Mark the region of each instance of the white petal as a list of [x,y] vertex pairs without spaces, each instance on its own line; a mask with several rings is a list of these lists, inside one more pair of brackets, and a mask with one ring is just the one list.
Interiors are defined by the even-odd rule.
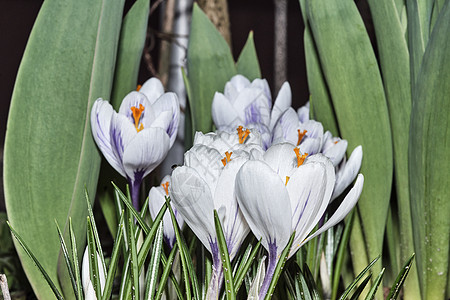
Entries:
[[257,89],[253,88],[246,88],[240,92],[236,100],[233,105],[240,118],[245,121],[245,125],[252,123],[262,123],[268,127],[270,123],[270,108],[267,104],[267,98],[262,90]]
[[153,103],[164,93],[164,88],[161,82],[158,78],[154,77],[152,77],[143,84],[140,89],[139,92],[145,94],[145,95],[150,102]]
[[313,234],[303,241],[300,246],[327,230],[338,223],[345,218],[346,215],[353,209],[357,202],[361,194],[363,186],[364,180],[364,176],[361,174],[359,174],[356,181],[354,186],[349,192],[346,196],[341,204],[335,212],[325,224],[318,230]]
[[268,83],[266,79],[261,79],[258,78],[254,79],[250,86],[250,87],[257,88],[263,91],[267,98],[269,107],[272,107],[272,98],[270,88]]
[[342,160],[345,154],[347,147],[348,142],[346,140],[342,140],[336,143],[332,142],[333,145],[327,149],[328,150],[322,152],[323,154],[329,158],[332,162],[334,166],[337,166]]
[[166,131],[170,138],[170,146],[171,148],[176,138],[177,133],[180,119],[180,107],[178,99],[175,93],[165,93],[155,101],[152,107],[154,111],[157,119],[159,114],[166,112],[169,112],[171,116],[170,121],[166,127]]
[[229,82],[231,83],[238,93],[242,91],[242,90],[250,85],[250,82],[245,76],[238,74],[234,76],[233,76]]
[[[303,217],[299,221],[295,229],[297,231],[291,251],[290,255],[292,255],[300,246],[302,240],[312,231],[323,215],[330,202],[331,194],[333,190],[335,182],[335,177],[334,168],[330,160],[321,154],[320,154],[309,157],[302,166],[299,167],[297,172],[302,172],[303,169],[310,173],[309,179],[315,181],[310,183],[311,185],[311,189],[308,202],[304,206]],[[293,180],[292,184],[301,185],[308,179],[301,179],[294,174],[288,184],[288,190],[291,190],[290,184],[292,179]]]
[[298,129],[300,125],[295,112],[292,108],[288,108],[280,117],[276,123],[273,129],[273,144],[276,144],[284,142],[288,142],[297,145],[298,141]]
[[301,123],[303,123],[309,120],[310,119],[309,117],[310,113],[309,100],[305,105],[301,107],[297,110],[298,118]]
[[247,300],[259,300],[259,291],[264,280],[266,271],[265,270],[265,264],[266,256],[262,256],[264,257],[260,260],[259,264],[255,278],[254,278],[249,291]]
[[278,174],[281,180],[285,182],[286,176],[290,176],[297,168],[297,158],[294,149],[297,148],[293,145],[288,143],[282,143],[275,145],[271,146],[264,154],[264,161],[271,167],[274,172]]
[[336,183],[333,193],[332,198],[333,200],[339,196],[350,184],[354,180],[360,169],[362,161],[363,153],[361,146],[357,146],[353,151],[349,159],[337,174]]
[[206,183],[193,168],[182,166],[176,168],[172,174],[172,183],[169,187],[169,192],[172,202],[187,224],[207,249],[211,252],[210,241],[216,238],[214,223],[214,209],[211,191]]
[[269,247],[269,243],[275,243],[277,248],[277,256],[281,253],[290,238],[291,230],[291,207],[288,194],[284,184],[276,173],[265,163],[261,161],[247,161],[241,168],[237,175],[236,182],[236,194],[240,208],[249,226],[257,239],[262,239],[262,244],[268,251]]
[[136,176],[144,177],[156,168],[166,156],[169,149],[169,138],[166,132],[159,128],[149,128],[143,130],[136,135],[134,139],[129,142],[124,151],[123,158],[123,163],[127,176],[134,181]]
[[302,153],[308,153],[309,155],[313,155],[319,153],[321,146],[321,140],[318,138],[314,138],[304,137],[299,147]]
[[91,112],[91,127],[93,136],[96,143],[106,159],[115,170],[125,177],[126,175],[122,167],[122,162],[115,155],[111,145],[111,141],[110,130],[112,119],[113,114],[116,114],[111,106],[108,102],[103,100],[100,98],[94,102]]
[[240,124],[243,125],[243,120],[240,119],[236,111],[230,102],[223,94],[216,92],[213,99],[212,106],[212,118],[216,127],[220,130],[225,126],[236,126]]
[[145,95],[139,92],[133,91],[126,95],[121,104],[119,110],[119,114],[126,116],[131,124],[135,124],[135,120],[133,117],[133,113],[131,109],[133,107],[140,108],[140,104],[144,107],[144,111],[142,113],[140,118],[140,122],[144,125],[144,129],[145,128],[150,125],[154,118],[155,118],[155,114],[151,106],[152,106],[148,99],[147,99]]
[[125,168],[123,164],[123,158],[125,149],[131,141],[137,134],[135,127],[129,121],[125,115],[119,114],[113,114],[111,121],[110,134],[111,147],[116,160],[121,163],[121,170],[120,172],[125,178],[127,175]]
[[272,110],[270,124],[269,129],[272,131],[276,123],[276,122],[284,111],[291,107],[291,103],[292,95],[290,86],[288,82],[284,82],[278,93],[278,95],[276,99]]
[[236,175],[240,168],[248,159],[241,157],[233,158],[227,163],[218,179],[216,189],[214,193],[214,208],[222,210],[223,216],[221,220],[230,256],[232,260],[241,245],[243,240],[250,230],[239,208],[235,194],[235,187]]

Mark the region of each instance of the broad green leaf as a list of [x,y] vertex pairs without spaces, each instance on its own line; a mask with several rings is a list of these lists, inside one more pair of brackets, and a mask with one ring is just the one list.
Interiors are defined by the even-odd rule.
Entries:
[[245,76],[251,81],[257,78],[261,78],[261,72],[253,38],[253,32],[251,31],[248,36],[248,38],[239,56],[238,60],[236,64],[237,73]]
[[339,131],[329,93],[328,89],[321,67],[316,46],[313,39],[310,26],[306,14],[306,0],[299,0],[305,27],[304,36],[304,46],[306,66],[308,85],[310,92],[311,117],[315,120],[319,121],[323,124],[324,130],[328,130],[335,136],[339,136]]
[[450,193],[449,189],[450,181],[448,174],[450,167],[450,103],[449,99],[450,91],[450,39],[450,4],[448,0],[436,22],[423,58],[422,66],[418,75],[417,84],[414,90],[411,120],[409,151],[410,188],[412,218],[414,241],[417,265],[422,295],[423,299],[441,299],[445,297],[448,281],[450,221],[449,215],[450,209]]
[[[411,105],[410,55],[400,19],[395,7],[395,3],[391,0],[378,1],[374,0],[368,0],[374,23],[383,80],[389,111],[393,142],[395,186],[397,196],[400,236],[400,261],[406,260],[414,250],[413,244],[409,192],[408,155],[409,132]],[[405,284],[405,299],[420,299],[417,272],[414,267]]]
[[[364,156],[360,172],[364,174],[366,179],[363,191],[358,205],[368,253],[370,257],[378,256],[382,251],[385,225],[391,192],[393,166],[391,134],[388,111],[383,86],[376,58],[362,20],[355,3],[351,0],[341,0],[319,1],[306,1],[308,18],[317,47],[321,64],[334,106],[341,136],[348,141],[347,151],[349,155],[357,145],[362,145]],[[381,265],[377,264],[375,272],[380,273]]]
[[110,102],[117,111],[123,99],[128,93],[136,89],[140,64],[145,43],[148,23],[150,4],[150,0],[137,0],[130,9],[123,20],[117,54],[117,61],[114,76],[114,83]]
[[189,102],[191,113],[193,134],[196,131],[208,132],[212,130],[211,104],[216,91],[223,92],[225,83],[230,80],[232,76],[236,74],[236,69],[230,49],[227,43],[208,18],[195,2],[193,9],[190,36],[188,47],[187,60],[188,81],[190,89],[189,98]]
[[[57,268],[60,249],[59,239],[54,228],[54,220],[67,226],[68,216],[72,216],[79,250],[84,249],[86,224],[85,220],[87,213],[84,201],[81,201],[86,186],[90,194],[95,194],[100,162],[100,158],[91,134],[89,115],[92,103],[97,97],[109,98],[112,84],[116,52],[123,10],[123,0],[72,1],[66,0],[49,0],[44,2],[29,39],[17,77],[10,108],[5,145],[4,181],[6,205],[10,222],[26,241],[53,281],[57,282]],[[17,247],[26,274],[38,298],[49,299],[54,295],[32,262],[21,248]],[[61,267],[63,274],[60,280],[64,289],[71,293],[72,289],[65,267]],[[64,264],[62,256],[60,262]]]

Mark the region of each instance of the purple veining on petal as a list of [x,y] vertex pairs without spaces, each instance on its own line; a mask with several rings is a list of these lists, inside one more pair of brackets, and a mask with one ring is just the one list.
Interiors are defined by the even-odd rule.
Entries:
[[[310,190],[307,198],[304,204],[300,213],[300,216],[298,218],[294,228],[297,228],[298,224],[302,217],[305,210],[306,206],[308,203],[311,193],[311,192]],[[293,215],[295,215],[296,212],[298,207],[298,202],[297,205],[294,211]],[[299,229],[298,231],[300,231]]]
[[121,135],[121,131],[120,129],[115,126],[117,126],[115,122],[112,122],[112,125],[110,129],[111,145],[112,150],[114,155],[119,163],[122,165],[123,163],[123,155],[124,149],[123,140]]
[[[236,206],[236,210],[234,216],[233,224],[232,224],[230,232],[225,233],[226,237],[226,241],[227,247],[229,253],[232,253],[233,248],[235,245],[235,241],[236,235],[234,231],[239,212],[239,210],[238,206]],[[230,259],[232,259],[231,256]]]
[[97,137],[98,137],[100,142],[106,145],[110,144],[109,143],[109,140],[107,139],[104,130],[103,132],[103,128],[100,122],[99,116],[99,112],[97,112],[96,115],[97,131]]
[[245,125],[247,125],[251,123],[261,123],[261,112],[259,107],[258,107],[256,102],[252,102],[249,106],[246,107],[245,112]]
[[276,240],[275,238],[273,242],[272,243],[269,239],[268,245],[269,249],[268,250],[268,265],[265,277],[260,290],[259,295],[259,299],[264,299],[267,292],[270,284],[272,280],[277,263],[278,260],[277,253],[278,246],[276,244]]

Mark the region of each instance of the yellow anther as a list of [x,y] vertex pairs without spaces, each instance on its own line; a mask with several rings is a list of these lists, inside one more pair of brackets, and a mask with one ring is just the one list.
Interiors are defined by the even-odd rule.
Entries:
[[225,152],[225,157],[221,160],[224,166],[226,166],[227,162],[231,161],[231,158],[232,152],[227,152],[229,151]]
[[300,131],[300,129],[298,129],[298,139],[297,146],[300,145],[300,144],[302,140],[306,134],[307,132],[307,130],[303,130],[303,132]]
[[243,130],[243,126],[239,126],[237,129],[238,133],[239,141],[240,144],[243,144],[248,136],[249,136],[250,132],[250,130],[248,129]]
[[162,188],[163,187],[166,194],[166,195],[170,195],[169,194],[168,190],[169,184],[168,180],[167,182],[161,184]]
[[289,176],[286,176],[286,181],[285,186],[287,186],[287,184],[290,178]]
[[306,153],[302,155],[300,153],[300,149],[298,148],[294,148],[294,151],[297,157],[297,167],[301,166],[308,155],[308,153]]
[[141,89],[142,85],[137,85],[136,91],[139,91]]
[[135,122],[135,127],[137,131],[138,132],[144,129],[144,128],[143,124],[139,124],[142,113],[145,109],[145,107],[141,104],[139,104],[139,108],[135,107],[136,106],[131,107],[132,115],[133,113],[133,118]]

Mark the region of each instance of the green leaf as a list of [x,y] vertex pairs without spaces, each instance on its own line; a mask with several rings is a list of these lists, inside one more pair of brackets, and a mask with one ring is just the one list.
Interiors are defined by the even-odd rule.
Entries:
[[[57,269],[60,246],[59,238],[54,229],[53,219],[67,227],[68,216],[72,216],[74,223],[74,231],[80,251],[84,246],[86,235],[85,219],[87,214],[84,202],[80,201],[86,187],[91,195],[95,193],[99,170],[100,157],[92,137],[89,118],[92,103],[97,97],[109,98],[112,84],[116,52],[123,10],[124,0],[75,1],[65,0],[48,0],[43,4],[30,36],[17,77],[9,113],[4,156],[4,176],[5,198],[10,222],[27,242],[53,281],[57,282]],[[49,299],[53,297],[53,293],[26,253],[18,246],[18,253],[28,278],[38,298]],[[66,272],[61,278],[63,288],[72,291],[72,286]]]
[[65,261],[72,285],[74,293],[77,299],[81,299],[83,298],[79,298],[79,293],[76,291],[78,291],[77,284],[74,272],[74,267],[72,262],[70,258],[68,250],[64,240],[63,235],[58,224],[55,219],[55,222],[61,244],[61,247]]
[[69,216],[69,232],[71,245],[72,253],[72,260],[74,265],[74,269],[76,281],[77,286],[75,295],[79,298],[77,299],[81,299],[83,298],[82,285],[82,281],[80,273],[79,261],[78,257],[77,246],[75,236],[73,229],[72,219]]
[[230,80],[232,76],[236,74],[236,70],[234,62],[229,46],[221,35],[195,2],[193,10],[190,37],[188,46],[187,61],[188,78],[190,89],[189,102],[191,114],[193,134],[196,131],[208,132],[213,130],[211,111],[211,106],[215,91],[223,92],[224,87],[226,82]]
[[149,266],[148,267],[148,273],[147,284],[145,294],[145,299],[154,299],[155,290],[157,285],[157,279],[159,268],[161,254],[163,241],[163,222],[160,222],[158,228],[155,239],[152,253]]
[[136,89],[140,64],[145,43],[148,23],[150,4],[150,0],[137,0],[130,9],[123,20],[118,48],[116,68],[114,75],[114,83],[110,102],[117,111],[123,99],[128,93]]
[[87,218],[87,237],[88,249],[89,265],[90,279],[97,299],[101,299],[101,287],[99,274],[98,263],[98,256],[97,258],[98,253],[96,247],[96,242],[94,236],[93,228],[92,223],[89,216]]
[[18,233],[12,228],[11,224],[7,221],[7,223],[10,229],[12,234],[16,239],[21,247],[22,247],[24,251],[30,258],[38,268],[40,273],[44,278],[46,282],[50,287],[54,295],[59,300],[59,299],[63,300],[64,299],[60,293],[58,289],[49,276],[43,267],[34,255]]
[[385,270],[385,268],[382,269],[382,270],[374,281],[372,286],[370,290],[365,299],[368,300],[373,300],[375,297],[375,295],[382,281]]
[[246,77],[251,81],[257,78],[261,78],[261,72],[253,38],[253,32],[251,31],[248,36],[248,38],[242,50],[236,63],[237,74],[240,74]]
[[410,133],[409,154],[410,190],[412,219],[415,251],[421,291],[423,299],[441,299],[445,297],[448,281],[449,252],[450,220],[449,216],[450,206],[450,178],[447,173],[450,168],[450,106],[449,96],[450,92],[450,29],[450,4],[448,0],[436,22],[423,58],[422,66],[420,70],[414,91]]
[[270,300],[273,295],[276,285],[281,274],[288,257],[288,255],[295,237],[295,231],[294,231],[291,236],[285,248],[280,255],[277,265],[276,265],[274,273],[267,292],[266,297],[265,295],[265,300]]
[[360,286],[359,284],[358,286],[350,299],[351,300],[355,300],[359,299],[359,298],[363,291],[366,287],[368,282],[369,282],[371,278],[371,274],[370,274],[361,282]]
[[167,283],[167,280],[171,270],[173,262],[174,262],[175,255],[177,252],[178,246],[176,243],[170,253],[169,257],[168,257],[166,265],[164,268],[160,281],[155,298],[155,299],[159,300],[162,296],[164,291],[164,289]]
[[371,261],[369,265],[365,267],[353,281],[346,289],[339,299],[340,300],[344,300],[349,294],[357,284],[366,274],[379,259],[380,257],[379,255],[378,257]]
[[220,257],[222,265],[224,275],[225,285],[225,292],[227,299],[235,299],[236,297],[231,266],[226,240],[223,231],[221,223],[218,215],[217,210],[214,210],[214,220],[218,244],[220,253]]
[[[311,1],[307,0],[307,8],[308,18],[317,47],[320,60],[333,103],[342,137],[348,140],[347,154],[350,154],[356,146],[362,145],[364,156],[360,172],[364,174],[365,180],[364,189],[358,203],[368,254],[371,258],[379,255],[382,251],[385,224],[390,200],[393,166],[391,129],[386,101],[381,76],[376,58],[362,20],[355,3],[351,0]],[[376,266],[377,274],[381,269],[381,263]]]
[[413,254],[410,258],[405,264],[402,269],[399,273],[388,295],[386,299],[393,300],[397,299],[400,293],[400,291],[411,269],[411,268],[415,254]]
[[253,263],[254,259],[260,248],[261,244],[261,240],[259,240],[257,244],[256,244],[248,257],[249,258],[243,259],[243,260],[237,271],[235,277],[234,275],[234,280],[235,292],[237,293],[241,285],[244,280],[245,275],[247,274],[250,268]]
[[131,288],[130,292],[126,293],[127,297],[131,296],[132,299],[139,299],[139,270],[137,254],[137,242],[135,238],[134,231],[134,221],[132,217],[129,217],[128,221],[129,235],[130,262],[130,267],[131,271],[130,272],[131,276],[130,281]]
[[108,270],[107,277],[105,283],[105,287],[102,300],[106,300],[111,298],[113,283],[119,260],[120,256],[120,246],[122,242],[123,237],[124,217],[124,212],[122,211],[117,230],[117,233],[115,238]]

